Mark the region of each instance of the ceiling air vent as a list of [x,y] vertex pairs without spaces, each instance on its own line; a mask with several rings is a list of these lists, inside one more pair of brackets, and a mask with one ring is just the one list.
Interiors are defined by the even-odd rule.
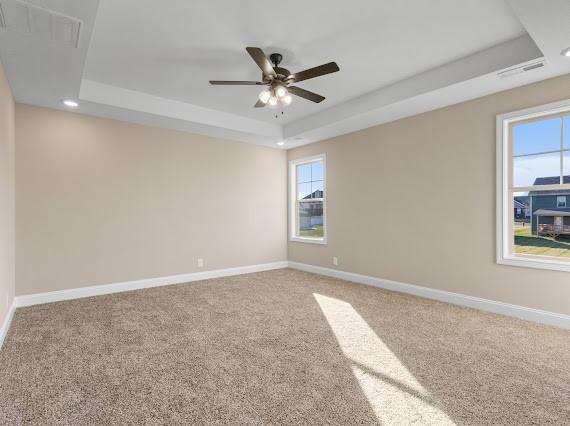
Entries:
[[526,72],[543,67],[545,64],[544,60],[534,62],[512,68],[499,72],[497,75],[502,78],[506,78],[509,77]]
[[81,25],[81,21],[72,17],[66,16],[59,13],[17,0],[0,0],[0,27],[7,30],[31,35],[46,40],[51,40],[57,43],[68,47],[77,48],[79,44]]

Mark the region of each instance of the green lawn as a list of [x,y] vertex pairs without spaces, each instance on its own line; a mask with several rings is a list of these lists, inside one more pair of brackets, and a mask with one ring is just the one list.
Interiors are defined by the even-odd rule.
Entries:
[[323,227],[324,226],[320,225],[307,230],[300,230],[300,236],[303,237],[322,238],[323,236]]
[[566,257],[570,258],[570,239],[562,237],[556,239],[544,237],[539,238],[532,234],[530,225],[528,224],[524,227],[515,228],[515,252],[520,254],[539,255],[555,257]]

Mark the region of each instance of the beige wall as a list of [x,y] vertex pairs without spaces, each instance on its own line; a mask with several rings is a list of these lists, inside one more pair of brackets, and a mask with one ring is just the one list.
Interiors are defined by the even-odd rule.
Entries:
[[322,153],[327,155],[327,197],[328,244],[324,246],[295,242],[288,243],[288,260],[333,268],[332,256],[340,257],[337,269],[562,313],[570,315],[570,273],[495,265],[495,167],[495,119],[498,114],[570,98],[570,76],[564,76],[346,135],[288,151],[289,160]]
[[14,137],[14,100],[1,63],[0,65],[0,327],[4,321],[14,298],[15,288],[15,282],[14,278],[15,270],[14,239]]
[[[59,111],[22,105],[16,105],[16,175],[17,295],[27,294],[154,277],[286,260],[286,152],[274,149]],[[197,257],[204,258],[205,268],[197,268]]]

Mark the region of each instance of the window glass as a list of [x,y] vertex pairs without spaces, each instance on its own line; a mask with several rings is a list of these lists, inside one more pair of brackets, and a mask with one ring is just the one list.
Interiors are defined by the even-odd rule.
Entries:
[[[504,241],[510,241],[511,245],[503,249],[503,256],[516,255],[517,260],[553,258],[560,262],[570,262],[570,217],[561,216],[561,211],[566,211],[570,188],[561,185],[570,183],[570,115],[541,119],[531,122],[523,122],[511,126],[512,136],[509,140],[512,144],[511,150],[512,156],[503,166],[511,166],[512,187],[503,188],[507,195],[503,209],[503,215],[508,215],[509,225],[502,232],[509,232]],[[545,185],[552,186],[545,189]]]
[[320,161],[311,164],[311,181],[322,181],[324,177],[323,168],[323,163],[324,162]]
[[324,160],[320,159],[298,164],[291,169],[296,175],[292,177],[296,187],[296,195],[293,202],[291,213],[293,215],[292,224],[292,232],[294,237],[306,238],[308,242],[310,240],[324,240],[325,231],[324,226],[325,221],[324,214],[325,182],[324,183],[325,169],[325,165]]
[[303,237],[322,238],[324,234],[323,225],[324,225],[323,218],[323,201],[303,201],[299,203],[299,236]]
[[513,156],[537,153],[541,153],[549,151],[560,150],[561,136],[561,118],[548,119],[514,125],[513,128]]
[[560,151],[553,153],[523,156],[513,158],[513,183],[514,187],[528,187],[534,185],[560,184]]
[[305,164],[297,166],[297,183],[311,182],[311,165],[309,164]]
[[311,184],[311,192],[312,198],[324,198],[324,185],[323,181],[313,181]]
[[298,191],[297,195],[299,200],[307,198],[310,198],[311,194],[311,183],[309,182],[307,183],[302,183],[298,184]]

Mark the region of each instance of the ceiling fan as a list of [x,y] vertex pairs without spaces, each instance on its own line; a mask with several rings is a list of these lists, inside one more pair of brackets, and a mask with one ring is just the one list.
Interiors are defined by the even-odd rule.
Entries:
[[273,53],[269,57],[273,65],[269,61],[263,50],[257,47],[246,47],[247,51],[262,71],[262,81],[227,81],[211,80],[209,84],[216,85],[251,85],[268,86],[258,95],[258,100],[254,105],[256,108],[268,106],[272,108],[289,105],[292,101],[291,95],[295,95],[316,103],[322,102],[325,97],[291,84],[339,71],[338,65],[334,62],[332,62],[292,74],[288,69],[278,67],[283,58],[281,54],[277,53]]

